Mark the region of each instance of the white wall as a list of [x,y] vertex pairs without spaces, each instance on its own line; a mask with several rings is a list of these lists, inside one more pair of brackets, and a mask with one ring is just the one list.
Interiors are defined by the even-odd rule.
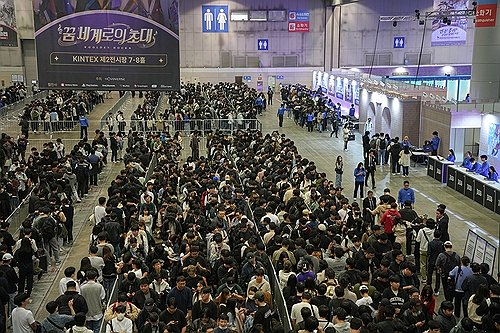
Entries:
[[[419,9],[422,14],[432,9],[433,0],[416,0],[412,1],[404,0],[369,0],[343,6],[342,10],[341,27],[341,66],[358,66],[365,65],[365,54],[373,54],[375,45],[377,25],[380,16],[399,15],[415,15],[415,9]],[[399,22],[396,28],[389,22],[381,22],[377,45],[377,54],[392,53],[392,65],[404,64],[405,53],[419,53],[424,27],[415,22]],[[431,47],[432,22],[428,20],[425,35],[423,52],[432,54],[432,64],[441,64],[471,63],[474,38],[474,30],[472,20],[468,23],[467,42],[465,46],[451,46]],[[394,37],[405,36],[405,49],[393,49]],[[334,66],[338,63],[333,61]],[[333,24],[338,25],[339,21]]]
[[[246,56],[259,57],[261,67],[272,67],[272,56],[298,56],[298,66],[303,67],[322,67],[324,63],[324,41],[325,9],[323,0],[295,0],[280,2],[260,0],[203,1],[192,0],[179,0],[181,14],[180,29],[181,67],[194,68],[216,68],[221,66],[221,52],[231,52],[231,57],[240,56]],[[202,33],[202,10],[201,5],[222,4],[229,6],[229,11],[238,10],[279,10],[310,10],[310,32],[301,33],[295,32],[288,32],[288,22],[228,22],[228,33]],[[257,39],[269,39],[269,51],[257,51]]]

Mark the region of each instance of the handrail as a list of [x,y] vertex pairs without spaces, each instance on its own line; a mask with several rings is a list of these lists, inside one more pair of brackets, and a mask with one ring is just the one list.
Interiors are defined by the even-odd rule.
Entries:
[[[158,158],[157,154],[153,152],[150,162],[146,171],[145,179],[144,184],[148,183],[147,182],[151,177],[158,163]],[[114,282],[111,294],[109,296],[108,301],[106,307],[107,308],[113,303],[117,300],[118,289],[121,282],[119,275],[117,275],[115,282]],[[105,327],[106,323],[106,322],[103,317],[101,322],[100,331],[100,333],[105,333],[106,331]]]
[[110,113],[111,113],[115,114],[123,105],[130,95],[130,91],[127,91],[123,96],[119,98],[115,104],[101,117],[100,122],[100,129],[102,130],[106,125],[107,119]]
[[[283,295],[283,292],[279,284],[279,279],[276,273],[275,267],[272,263],[271,258],[268,257],[267,263],[265,263],[267,268],[267,273],[269,277],[270,281],[269,281],[273,288],[273,302],[275,303],[273,307],[278,313],[280,320],[285,332],[289,332],[293,330],[288,309],[286,305],[286,301]],[[255,221],[251,208],[247,200],[245,200],[247,213],[247,217],[254,222],[254,226],[257,234],[263,244],[265,244],[263,239],[258,230],[257,225],[260,221]],[[243,182],[241,181],[239,169],[238,169],[233,156],[229,151],[227,154],[231,160],[232,164],[237,172],[237,182],[244,188]]]
[[26,96],[25,98],[15,102],[11,104],[5,105],[4,107],[0,108],[0,117],[4,117],[8,116],[8,112],[9,113],[16,110],[21,111],[26,105],[31,103],[34,100],[45,98],[49,95],[49,91],[47,90],[43,90],[45,91],[40,91],[35,94]]

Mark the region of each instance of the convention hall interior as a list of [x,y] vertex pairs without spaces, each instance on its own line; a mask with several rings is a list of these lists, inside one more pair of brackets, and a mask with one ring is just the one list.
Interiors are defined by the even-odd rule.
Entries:
[[199,0],[0,0],[0,332],[27,333],[207,333],[500,332],[500,180],[500,30],[498,0]]

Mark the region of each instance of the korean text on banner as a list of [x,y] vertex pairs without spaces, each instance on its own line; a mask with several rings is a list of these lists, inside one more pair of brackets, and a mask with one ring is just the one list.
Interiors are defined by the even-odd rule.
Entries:
[[144,8],[141,1],[138,6],[135,0],[122,0],[121,2],[111,1],[102,3],[97,1],[67,2],[63,9],[49,6],[36,8],[38,1],[34,1],[35,36],[40,88],[53,89],[92,89],[115,90],[180,90],[179,21],[178,0],[155,1],[150,7]]

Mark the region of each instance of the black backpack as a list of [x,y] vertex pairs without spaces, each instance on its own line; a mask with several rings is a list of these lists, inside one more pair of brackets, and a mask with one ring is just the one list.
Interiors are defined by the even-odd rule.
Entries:
[[54,237],[56,236],[56,228],[57,226],[55,220],[50,215],[49,217],[43,218],[39,223],[40,234],[44,240],[50,240]]
[[386,140],[384,139],[380,139],[379,145],[379,149],[386,149],[387,143],[386,145]]
[[445,263],[443,265],[443,274],[446,276],[448,276],[451,271],[457,266],[460,266],[460,261],[455,251],[450,256],[448,253],[444,252],[446,259]]

